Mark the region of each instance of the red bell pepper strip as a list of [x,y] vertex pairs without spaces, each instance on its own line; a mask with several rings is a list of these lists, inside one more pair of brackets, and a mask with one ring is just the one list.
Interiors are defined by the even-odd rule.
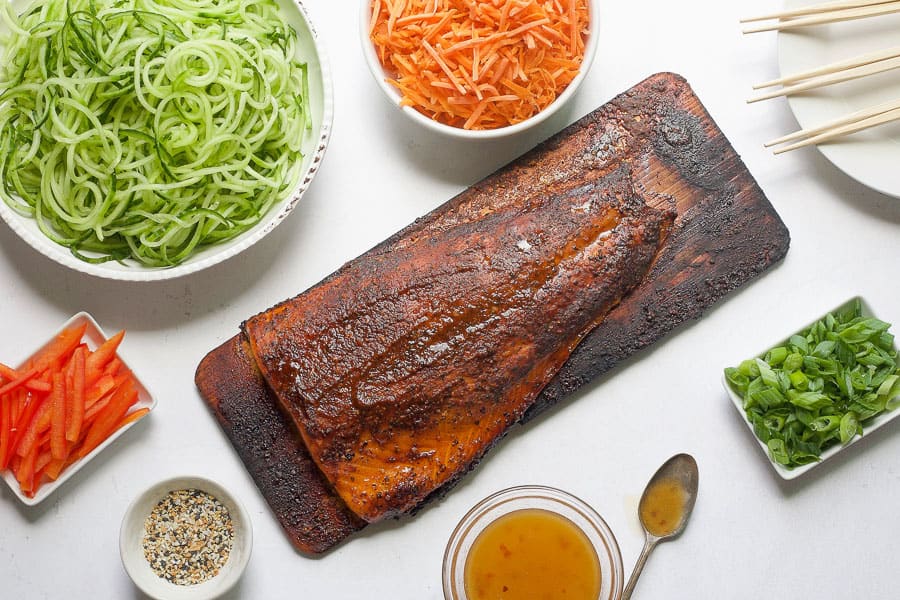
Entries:
[[51,403],[48,398],[44,398],[35,412],[30,422],[18,442],[16,453],[24,459],[36,449],[40,435],[46,431],[50,426],[51,416]]
[[7,463],[0,465],[0,469],[5,469],[13,455],[18,455],[17,450],[25,433],[33,418],[35,413],[44,400],[45,396],[29,393],[24,396],[24,401],[14,422],[13,431],[14,434],[11,440],[10,445],[9,452],[6,458]]
[[0,396],[15,390],[20,387],[26,384],[41,372],[36,368],[31,368],[19,374],[18,378],[11,381],[0,388]]
[[65,378],[63,372],[54,372],[52,378],[53,387],[49,399],[51,410],[51,422],[50,445],[52,458],[57,459],[63,459],[66,455],[66,422],[65,418],[66,410],[66,397]]
[[116,352],[125,334],[124,329],[108,339],[87,357],[85,367],[85,378],[88,385],[98,380],[103,373],[104,367],[111,361],[116,358]]
[[116,392],[115,389],[103,397],[86,409],[83,425],[83,428],[89,427],[100,413],[105,409]]
[[67,388],[70,401],[70,410],[67,414],[68,419],[66,425],[66,438],[70,443],[78,440],[80,435],[85,413],[85,358],[83,348],[77,348],[73,356],[72,363],[72,385]]
[[87,390],[85,397],[85,408],[90,409],[96,403],[106,396],[124,382],[125,378],[118,379],[111,376],[104,375]]
[[5,464],[11,439],[12,431],[12,409],[15,402],[11,394],[4,396],[0,396],[0,464]]
[[[16,380],[23,376],[21,372],[11,368],[0,362],[0,378],[6,379],[8,383]],[[33,379],[29,379],[23,384],[25,388],[35,391],[49,392],[51,386],[45,382]]]
[[30,366],[42,372],[48,368],[55,362],[60,360],[61,358],[69,356],[72,352],[80,343],[86,328],[86,323],[80,326],[66,329],[58,335],[41,350],[38,354],[34,356],[30,362]]
[[132,405],[137,401],[138,392],[129,382],[118,388],[104,409],[98,414],[96,419],[91,425],[86,436],[82,447],[79,452],[79,457],[83,457],[92,451],[115,430],[116,426],[121,420]]
[[126,415],[114,429],[115,431],[129,424],[138,420],[148,413],[149,413],[150,409],[146,407],[134,411]]
[[21,491],[29,497],[33,497],[34,475],[34,469],[37,451],[37,447],[33,447],[29,453],[21,457],[21,461],[17,465],[15,472],[16,479],[19,482]]

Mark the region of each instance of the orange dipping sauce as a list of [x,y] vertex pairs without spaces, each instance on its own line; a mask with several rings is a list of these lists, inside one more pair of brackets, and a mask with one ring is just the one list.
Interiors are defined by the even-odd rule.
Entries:
[[647,490],[645,499],[640,506],[641,521],[645,524],[650,533],[658,537],[669,535],[675,531],[683,519],[687,495],[679,482],[674,479],[662,479]]
[[599,558],[591,542],[582,530],[568,519],[551,511],[530,508],[511,512],[491,523],[478,535],[467,556],[464,569],[465,594],[469,600],[537,600],[547,598],[571,600],[598,600],[601,588],[601,574]]

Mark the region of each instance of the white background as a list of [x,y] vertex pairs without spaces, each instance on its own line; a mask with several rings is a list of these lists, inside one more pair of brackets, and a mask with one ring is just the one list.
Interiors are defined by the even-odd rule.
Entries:
[[[645,482],[663,460],[680,451],[692,452],[700,466],[702,490],[685,535],[656,549],[635,592],[640,599],[705,598],[896,598],[900,584],[896,545],[900,526],[900,423],[892,423],[803,479],[787,484],[778,479],[720,386],[721,368],[748,356],[854,294],[862,294],[885,319],[900,323],[898,268],[900,201],[869,191],[832,167],[815,149],[775,158],[762,149],[762,143],[797,127],[783,99],[747,106],[750,84],[777,76],[776,35],[741,36],[738,18],[778,8],[778,1],[625,0],[603,2],[598,56],[583,88],[568,108],[539,129],[515,140],[472,145],[435,136],[410,124],[386,103],[366,68],[359,47],[355,4],[347,0],[306,0],[307,7],[330,55],[336,103],[333,137],[323,165],[304,200],[286,222],[253,249],[207,271],[169,282],[134,284],[105,281],[66,270],[36,253],[3,225],[0,234],[0,361],[17,363],[76,311],[89,310],[108,332],[128,328],[122,352],[159,398],[158,409],[36,509],[24,508],[5,487],[0,492],[0,598],[140,598],[118,561],[119,522],[130,500],[154,482],[178,474],[200,474],[218,480],[235,493],[250,511],[256,537],[250,566],[230,598],[439,599],[441,558],[448,535],[465,510],[489,493],[514,484],[537,483],[561,487],[591,502],[616,532],[628,573],[643,543],[635,508]],[[374,526],[324,557],[310,560],[295,553],[193,386],[194,369],[205,353],[234,334],[244,319],[298,292],[551,134],[652,73],[666,70],[684,75],[748,165],[792,233],[791,251],[778,267],[535,422],[516,430],[446,498],[411,519]]]

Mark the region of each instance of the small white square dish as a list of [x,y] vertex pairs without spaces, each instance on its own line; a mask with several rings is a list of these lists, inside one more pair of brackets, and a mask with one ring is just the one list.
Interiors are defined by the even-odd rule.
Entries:
[[[128,430],[145,417],[155,408],[157,402],[145,385],[130,368],[120,346],[115,352],[115,356],[121,363],[121,372],[130,372],[132,385],[137,393],[137,398],[128,410],[128,415],[132,415],[136,411],[144,411],[135,419],[131,419],[115,429],[86,454],[62,468],[56,479],[49,480],[45,478],[32,497],[25,494],[11,469],[4,469],[0,475],[20,501],[29,506],[37,505],[46,499],[86,464],[112,444]],[[71,329],[85,327],[81,341],[92,353],[109,338],[91,316],[85,312],[79,312],[67,321],[50,337],[48,341],[31,353],[27,359],[17,366],[17,371],[35,356],[46,348],[63,332]]]
[[[753,435],[758,445],[778,475],[785,480],[791,480],[807,473],[868,435],[900,416],[900,409],[888,409],[862,422],[862,435],[854,435],[847,443],[837,442],[823,450],[818,460],[790,468],[774,460],[767,444],[763,442],[757,434],[744,408],[744,399],[723,373],[722,383],[734,406]],[[790,337],[806,332],[817,323],[832,315],[851,308],[854,304],[859,303],[861,316],[865,318],[880,318],[886,316],[877,314],[862,297],[854,297],[814,320],[777,342],[770,345],[762,352],[751,356],[762,360],[771,349],[790,346]],[[895,325],[890,328],[889,333],[896,333],[896,321],[890,321],[890,316],[886,319]],[[898,353],[896,341],[892,341],[892,346],[895,357]],[[733,367],[744,359],[738,358]]]

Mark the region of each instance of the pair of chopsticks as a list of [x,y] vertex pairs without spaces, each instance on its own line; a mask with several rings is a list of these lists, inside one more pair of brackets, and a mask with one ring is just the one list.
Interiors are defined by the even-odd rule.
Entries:
[[[755,85],[753,89],[775,88],[747,101],[754,102],[803,92],[900,68],[900,46],[889,49],[873,52],[806,71]],[[900,0],[844,0],[746,19],[742,23],[756,22],[775,19],[775,23],[745,29],[745,33],[779,30],[851,20],[900,12]],[[824,142],[900,119],[900,98],[877,106],[855,112],[812,128],[802,130],[766,143],[766,148],[786,144],[773,152],[778,154],[807,146]]]
[[786,96],[868,76],[900,68],[900,46],[886,50],[876,51],[807,71],[794,74],[781,78],[754,85],[752,89],[757,90],[773,87],[780,86],[782,87],[762,94],[748,100],[748,102],[756,102],[782,96]]
[[780,30],[852,20],[883,15],[900,12],[900,0],[843,0],[824,4],[809,6],[787,11],[743,19],[740,23],[754,23],[764,21],[774,21],[776,22],[760,25],[755,25],[744,29],[744,33],[754,33],[768,31]]
[[768,142],[764,146],[768,148],[779,145],[788,144],[774,150],[774,154],[779,154],[807,146],[821,143],[894,121],[900,120],[900,99],[881,104],[875,107],[854,112],[844,117],[830,121],[816,127],[802,130]]

